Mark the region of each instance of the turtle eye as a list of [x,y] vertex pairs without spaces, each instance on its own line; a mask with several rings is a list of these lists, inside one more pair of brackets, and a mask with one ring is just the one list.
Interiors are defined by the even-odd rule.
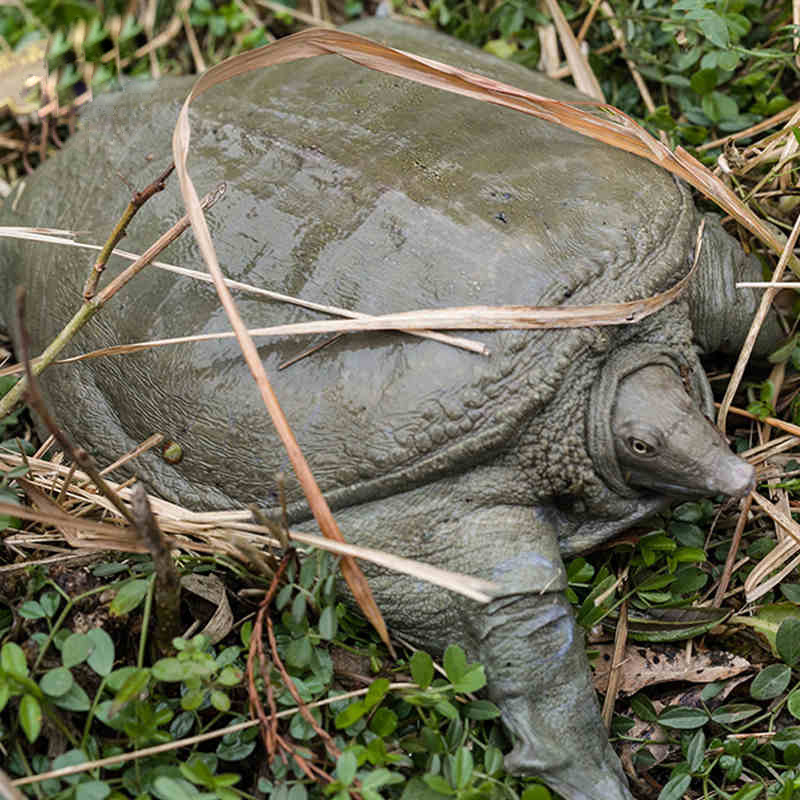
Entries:
[[639,456],[647,456],[653,454],[654,448],[646,442],[640,439],[631,436],[628,441],[630,450],[635,454]]

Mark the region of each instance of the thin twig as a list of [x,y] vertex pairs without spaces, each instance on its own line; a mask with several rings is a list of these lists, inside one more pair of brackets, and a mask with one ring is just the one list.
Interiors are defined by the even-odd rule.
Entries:
[[169,167],[142,191],[134,194],[122,215],[99,254],[84,285],[83,294],[84,299],[88,301],[94,297],[99,280],[116,245],[126,235],[127,227],[140,208],[155,194],[165,189],[167,179],[174,169],[174,162]]
[[736,558],[743,534],[749,515],[753,500],[753,493],[750,493],[748,496],[742,499],[740,513],[726,560],[725,564],[712,605],[715,608],[720,608],[730,583]]
[[602,711],[602,717],[608,731],[610,730],[615,704],[621,681],[622,673],[621,668],[623,664],[627,639],[628,625],[628,601],[624,600],[620,606],[618,622],[616,627],[614,648],[611,666],[608,676],[608,683]]
[[156,577],[155,588],[155,598],[156,616],[153,639],[158,658],[174,651],[172,642],[180,633],[180,603],[181,587],[180,578],[173,562],[170,546],[160,529],[148,501],[147,495],[141,483],[133,487],[131,495],[131,510],[139,537],[145,544],[151,556]]

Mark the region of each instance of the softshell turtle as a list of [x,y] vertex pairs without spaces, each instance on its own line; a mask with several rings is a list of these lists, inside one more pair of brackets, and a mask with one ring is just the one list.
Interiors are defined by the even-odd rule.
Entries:
[[[580,635],[562,591],[567,587],[562,557],[601,542],[667,505],[670,497],[746,493],[753,485],[753,469],[732,454],[709,420],[712,398],[697,352],[738,348],[756,305],[752,292],[734,293],[734,280],[761,272],[712,217],[692,286],[682,298],[634,326],[474,334],[491,349],[489,358],[400,333],[350,335],[279,373],[276,367],[308,343],[294,339],[264,340],[260,350],[283,407],[347,539],[488,579],[502,587],[486,606],[407,577],[372,568],[370,582],[388,622],[434,648],[457,640],[486,666],[491,695],[516,743],[505,764],[514,772],[539,774],[568,800],[629,798],[628,786],[601,724]],[[229,277],[316,301],[369,313],[472,304],[582,304],[625,301],[664,291],[689,271],[700,217],[685,186],[656,166],[549,123],[369,71],[330,55],[240,78],[194,103],[191,172],[201,194],[224,179],[229,193],[209,218],[220,260]],[[106,463],[158,430],[182,445],[183,460],[170,464],[152,451],[136,459],[135,472],[164,497],[200,509],[254,502],[274,508],[274,475],[289,466],[234,342],[216,341],[52,368],[44,381],[49,401],[67,430]],[[104,241],[130,196],[122,175],[141,186],[170,162],[170,134],[189,82],[167,82],[97,100],[63,153],[45,163],[3,213],[3,224],[49,225],[81,231],[88,240]],[[228,329],[228,323],[210,286],[151,269],[80,333],[75,352],[117,343]],[[29,322],[36,350],[47,344],[76,309],[89,261],[80,251],[5,240],[0,255],[2,292],[23,283],[31,296]],[[533,91],[568,100],[583,99],[575,90],[420,27],[368,20],[351,30]],[[129,232],[125,249],[141,251],[184,213],[176,185],[147,203]],[[308,311],[242,294],[238,306],[252,327],[310,318]],[[171,262],[196,267],[202,262],[189,234],[166,252]],[[308,527],[309,512],[297,487],[289,487],[290,522]],[[765,348],[780,336],[773,320],[761,338]]]

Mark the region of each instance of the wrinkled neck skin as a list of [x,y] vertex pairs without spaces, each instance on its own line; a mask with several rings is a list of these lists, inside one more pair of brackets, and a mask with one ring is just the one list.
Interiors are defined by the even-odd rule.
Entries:
[[[748,255],[723,229],[717,215],[706,214],[704,238],[697,270],[688,289],[687,296],[696,344],[704,354],[716,352],[738,355],[760,302],[760,290],[749,288],[735,288],[738,281],[762,281],[761,264],[755,255]],[[758,358],[763,358],[776,349],[784,336],[776,314],[771,313],[764,322],[752,353]]]

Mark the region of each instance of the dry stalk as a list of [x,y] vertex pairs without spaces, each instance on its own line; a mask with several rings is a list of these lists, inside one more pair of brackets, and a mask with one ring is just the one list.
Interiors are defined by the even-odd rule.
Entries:
[[170,164],[168,168],[141,192],[135,192],[129,203],[98,256],[84,285],[83,294],[84,300],[89,301],[94,297],[99,280],[116,245],[126,235],[127,227],[140,208],[154,195],[165,189],[167,179],[174,169],[174,164]]
[[628,602],[626,598],[620,606],[618,622],[616,626],[613,656],[608,677],[608,684],[602,708],[602,717],[608,731],[610,730],[615,705],[622,677],[621,667],[624,662],[628,628]]
[[725,565],[715,595],[712,605],[715,608],[720,608],[730,583],[736,558],[745,526],[748,518],[753,500],[753,492],[746,497],[742,499],[740,511],[733,537],[732,542],[727,555]]
[[138,534],[152,557],[156,577],[154,590],[155,604],[155,623],[153,631],[153,642],[158,658],[174,652],[173,639],[180,635],[180,605],[181,587],[180,578],[173,562],[169,543],[162,533],[154,516],[145,491],[141,483],[133,487],[131,499],[131,510]]

